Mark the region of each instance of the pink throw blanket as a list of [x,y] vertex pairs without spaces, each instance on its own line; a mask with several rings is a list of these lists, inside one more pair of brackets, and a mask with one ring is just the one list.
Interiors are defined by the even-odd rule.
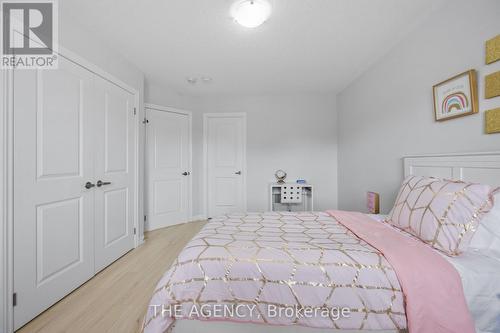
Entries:
[[337,211],[331,210],[329,214],[359,237],[381,252],[395,270],[405,296],[408,328],[410,333],[454,333],[458,332],[463,333],[475,332],[475,328],[466,303],[460,277],[456,269],[439,254],[424,243],[409,237],[382,223],[375,222],[365,214],[353,212]]

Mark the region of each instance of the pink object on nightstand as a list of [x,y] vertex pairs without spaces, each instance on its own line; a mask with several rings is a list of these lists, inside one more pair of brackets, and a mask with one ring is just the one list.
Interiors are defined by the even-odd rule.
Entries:
[[369,213],[374,214],[378,214],[380,213],[379,202],[379,194],[374,192],[367,192],[367,206]]

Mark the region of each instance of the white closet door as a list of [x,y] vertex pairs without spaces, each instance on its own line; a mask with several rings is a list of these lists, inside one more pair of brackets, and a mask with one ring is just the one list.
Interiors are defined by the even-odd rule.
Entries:
[[90,72],[60,56],[58,70],[15,70],[14,77],[14,268],[14,289],[17,295],[17,304],[14,308],[14,326],[18,328],[94,275],[94,223],[94,189],[85,189],[85,183],[93,180],[93,154],[91,146],[91,138],[94,133],[90,118],[92,76]]
[[148,204],[148,230],[151,230],[185,222],[188,220],[190,199],[189,186],[190,172],[189,168],[190,156],[189,119],[188,115],[146,108],[148,122],[147,130],[147,144]]
[[208,170],[207,169],[208,196],[207,200],[208,206],[208,217],[214,217],[218,215],[234,212],[243,212],[246,210],[245,199],[244,165],[245,157],[245,137],[246,133],[245,116],[239,115],[210,115],[206,116],[205,121],[207,158]]
[[99,77],[95,77],[96,100],[94,128],[95,179],[96,183],[95,194],[95,271],[99,271],[133,248],[134,242],[134,232],[133,228],[135,211],[134,202],[134,155],[134,95],[123,89]]

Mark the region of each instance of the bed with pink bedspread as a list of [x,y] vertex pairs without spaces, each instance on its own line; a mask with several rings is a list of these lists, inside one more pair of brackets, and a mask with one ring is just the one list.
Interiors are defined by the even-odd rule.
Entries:
[[[474,332],[473,324],[466,306],[459,276],[447,261],[424,244],[401,234],[383,223],[375,222],[362,213],[331,211],[323,213],[257,213],[233,214],[213,219],[191,240],[159,282],[152,297],[143,325],[143,332],[164,332],[172,329],[176,319],[218,320],[257,323],[267,325],[298,325],[315,328],[399,331],[409,329],[410,333],[449,332]],[[293,309],[293,316],[281,311],[277,316],[278,309]],[[236,312],[225,311],[240,306]]]

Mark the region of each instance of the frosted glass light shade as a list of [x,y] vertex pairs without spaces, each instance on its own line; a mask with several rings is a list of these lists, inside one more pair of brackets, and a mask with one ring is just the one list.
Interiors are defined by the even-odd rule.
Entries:
[[245,27],[250,28],[254,28],[261,25],[263,23],[270,17],[271,11],[271,6],[269,2],[265,0],[242,0],[244,1],[239,1],[234,4],[232,10],[232,15],[236,22]]

